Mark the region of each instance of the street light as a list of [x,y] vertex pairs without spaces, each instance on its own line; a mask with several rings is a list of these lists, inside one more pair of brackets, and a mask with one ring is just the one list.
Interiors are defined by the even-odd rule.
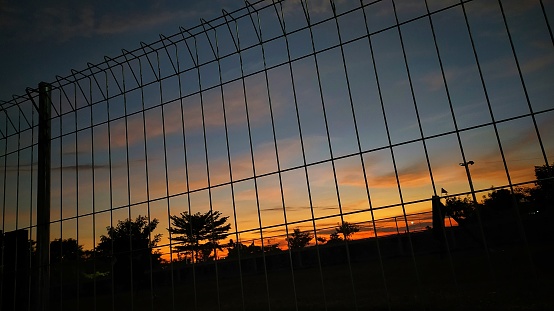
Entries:
[[468,180],[470,187],[471,192],[474,204],[477,205],[477,201],[473,185],[469,168],[469,165],[473,165],[475,164],[474,161],[467,161],[465,162],[459,163],[459,165],[465,167],[466,172]]
[[477,201],[473,185],[469,168],[469,165],[474,165],[474,161],[465,161],[467,162],[459,163],[460,166],[464,166],[466,171],[474,204],[478,222],[479,224],[481,236],[483,244],[487,257],[488,263],[489,261],[489,266],[491,266],[491,261],[489,252],[486,239],[484,233],[483,224],[479,210]]

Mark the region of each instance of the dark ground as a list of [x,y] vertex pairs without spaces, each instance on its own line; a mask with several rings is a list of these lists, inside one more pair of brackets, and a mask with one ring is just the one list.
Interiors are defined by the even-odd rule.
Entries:
[[[93,281],[81,281],[80,286],[58,288],[53,293],[53,309],[78,310],[131,310],[131,305],[134,310],[267,310],[389,310],[553,310],[554,306],[551,292],[554,287],[554,243],[545,221],[525,223],[526,235],[523,239],[513,223],[493,224],[486,227],[488,253],[479,239],[479,229],[454,227],[445,232],[448,239],[442,246],[432,230],[404,235],[353,241],[348,244],[349,258],[344,244],[320,246],[318,252],[313,246],[294,253],[283,252],[265,256],[265,266],[263,257],[243,258],[240,265],[237,260],[217,260],[217,269],[213,262],[198,264],[194,266],[181,263],[153,272],[153,278],[135,286],[132,292],[128,289],[112,289],[109,277],[96,279],[96,295]],[[377,254],[381,253],[382,265]],[[410,240],[414,250],[412,256]]]

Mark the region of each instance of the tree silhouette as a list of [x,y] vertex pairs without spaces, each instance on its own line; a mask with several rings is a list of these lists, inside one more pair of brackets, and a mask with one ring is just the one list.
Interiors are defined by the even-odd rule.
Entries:
[[347,222],[343,222],[342,224],[337,224],[338,226],[334,228],[334,232],[330,234],[329,238],[330,239],[326,242],[330,244],[338,242],[343,241],[343,237],[348,241],[354,233],[361,231],[358,225]]
[[134,221],[131,219],[119,220],[115,227],[107,226],[107,235],[101,235],[100,242],[95,250],[101,254],[112,254],[112,242],[113,244],[113,253],[121,252],[145,250],[151,251],[161,239],[162,234],[151,235],[158,225],[159,221],[155,218],[148,222],[148,217],[139,215]]
[[219,241],[225,239],[228,235],[231,225],[226,223],[229,216],[221,217],[220,211],[207,211],[209,212],[191,214],[184,212],[179,215],[170,216],[172,224],[168,231],[172,234],[177,235],[171,237],[172,242],[177,243],[174,248],[178,252],[186,252],[191,253],[195,261],[206,261],[210,259],[211,253],[217,249],[222,250]]
[[476,219],[476,209],[473,202],[467,197],[461,199],[457,197],[450,197],[446,199],[445,210],[447,215],[451,217],[459,224],[463,224]]
[[512,208],[514,198],[517,202],[521,202],[523,199],[523,194],[520,192],[515,192],[512,194],[510,190],[506,189],[498,189],[489,193],[483,197],[483,203],[484,207],[495,212],[508,210]]
[[296,249],[303,248],[309,244],[309,243],[313,238],[313,236],[308,232],[302,232],[299,228],[295,228],[290,236],[286,238],[288,245],[290,249]]
[[317,238],[316,240],[321,243],[324,244],[328,241],[327,240],[325,237],[317,237]]
[[121,284],[129,281],[132,275],[133,282],[139,285],[146,285],[145,275],[145,271],[161,263],[161,253],[151,251],[161,239],[161,234],[151,235],[157,226],[159,221],[155,218],[148,222],[148,217],[139,215],[135,220],[129,219],[123,220],[119,220],[115,227],[107,226],[107,235],[102,235],[96,250],[97,255],[101,258],[110,259],[112,263],[115,276],[116,283]]
[[[539,189],[540,188],[545,191],[552,190],[554,189],[554,164],[550,165],[535,166],[534,171],[535,169],[535,176],[537,180],[536,185]],[[552,191],[549,192],[552,193]]]
[[339,233],[343,235],[346,240],[350,240],[350,237],[355,233],[360,231],[360,229],[358,225],[347,222],[343,222],[342,224],[335,228],[335,232],[338,236]]
[[554,203],[554,164],[551,165],[535,166],[535,176],[537,180],[535,183],[535,188],[531,189],[530,193],[534,202],[535,202],[537,210],[552,212],[552,209],[546,211],[545,207],[550,206]]
[[327,243],[331,244],[334,243],[339,242],[344,240],[342,238],[337,231],[336,231],[332,233],[331,232],[329,239],[328,241],[327,239]]
[[71,238],[65,239],[54,239],[50,244],[50,263],[59,263],[63,261],[73,261],[82,258],[84,254],[83,246],[78,244],[76,240]]
[[530,191],[522,188],[514,188],[513,194],[509,189],[498,189],[491,192],[484,196],[483,197],[483,205],[480,211],[482,216],[483,220],[489,220],[501,217],[511,217],[515,216],[514,211],[514,203],[520,210],[524,210],[529,207],[529,202],[531,198],[528,193]]
[[234,242],[231,238],[227,247],[228,253],[227,258],[231,259],[235,259],[239,257],[239,252],[242,259],[243,258],[252,257],[264,253],[277,253],[283,251],[279,247],[278,243],[273,244],[269,243],[265,244],[263,248],[260,246],[254,244],[254,240],[250,245],[247,246],[239,242]]

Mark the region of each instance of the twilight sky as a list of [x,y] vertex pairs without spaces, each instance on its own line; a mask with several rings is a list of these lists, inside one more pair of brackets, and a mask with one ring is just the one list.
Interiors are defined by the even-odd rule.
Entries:
[[[318,230],[340,222],[339,212],[365,212],[345,216],[343,220],[357,222],[371,219],[362,163],[363,159],[372,206],[379,209],[374,218],[402,215],[402,201],[407,214],[430,210],[430,201],[420,203],[445,187],[451,194],[470,192],[465,171],[459,165],[462,145],[467,159],[476,162],[471,171],[476,190],[509,185],[502,157],[503,151],[512,184],[533,180],[533,165],[544,165],[544,154],[552,161],[554,150],[554,114],[553,109],[554,48],[538,1],[502,1],[518,60],[516,64],[497,0],[473,0],[465,6],[472,37],[468,33],[462,8],[458,6],[431,15],[444,73],[443,78],[428,17],[403,24],[398,31],[391,1],[382,1],[313,26],[313,48],[308,30],[287,34],[291,62],[289,65],[284,37],[264,43],[267,72],[265,76],[260,45],[256,43],[249,18],[240,22],[242,53],[234,53],[230,35],[223,26],[219,30],[221,61],[215,63],[205,35],[198,35],[201,68],[179,73],[185,82],[180,90],[176,75],[138,89],[127,71],[127,93],[102,101],[98,91],[91,91],[95,105],[90,109],[71,86],[66,89],[80,109],[53,120],[53,147],[52,220],[63,223],[63,236],[75,236],[76,229],[89,246],[94,222],[96,239],[110,221],[147,214],[160,219],[161,232],[169,226],[167,215],[186,211],[190,201],[191,211],[221,210],[224,215],[233,215],[236,204],[237,231],[253,230],[246,235],[252,238],[261,224],[282,235],[285,221],[305,229],[312,227],[311,218],[334,216],[317,221]],[[221,7],[229,11],[244,6],[241,1],[222,0],[218,1],[155,1],[126,1],[106,6],[93,1],[70,2],[66,1],[34,2],[37,6],[1,2],[0,29],[4,48],[0,58],[3,82],[0,86],[0,99],[9,99],[12,93],[24,94],[25,87],[71,74],[70,69],[85,70],[87,62],[102,63],[104,55],[118,56],[121,48],[132,50],[159,39],[158,34],[173,35],[180,27],[197,27],[200,17],[208,20],[221,16]],[[6,202],[20,206],[18,212],[6,212],[7,228],[29,226],[29,198],[10,195]],[[395,0],[400,23],[425,14],[424,1]],[[288,0],[284,9],[288,32],[304,27],[306,23],[299,3]],[[278,22],[271,10],[265,10],[261,27],[265,40],[281,36]],[[312,24],[333,16],[326,0],[310,0]],[[19,162],[15,153],[7,157],[9,178],[29,179],[27,170],[18,175],[8,167],[28,166],[31,155],[25,150]],[[356,7],[356,1],[336,1],[338,15]],[[159,52],[162,76],[172,76],[168,58]],[[439,10],[457,1],[429,0],[430,11]],[[184,68],[192,67],[183,42],[178,49]],[[548,16],[554,16],[554,1],[544,1]],[[17,183],[8,183],[6,193],[17,193]],[[153,80],[143,56],[145,79]],[[540,148],[535,126],[540,131],[545,154]],[[308,168],[303,170],[302,143]],[[246,79],[231,81],[241,76],[240,60]],[[480,68],[473,53],[471,39],[475,45]],[[283,173],[278,177],[276,153]],[[534,120],[528,115],[531,109],[539,113]],[[373,53],[365,36],[370,31]],[[185,139],[188,164],[183,162]],[[223,86],[218,86],[220,68]],[[129,116],[123,118],[123,103]],[[294,101],[298,104],[298,125]],[[114,91],[114,81],[106,81]],[[8,152],[15,145],[8,142]],[[310,192],[305,188],[308,177]]]

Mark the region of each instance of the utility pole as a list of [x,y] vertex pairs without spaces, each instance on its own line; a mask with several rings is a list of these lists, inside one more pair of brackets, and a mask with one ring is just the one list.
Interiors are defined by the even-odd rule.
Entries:
[[35,310],[40,311],[49,311],[50,307],[49,299],[50,297],[50,272],[49,259],[50,237],[50,195],[51,181],[50,182],[51,163],[51,85],[42,81],[39,85],[39,122],[38,155],[37,199],[37,260],[36,264],[38,269],[35,281],[36,290],[35,291],[35,300],[36,306]]

